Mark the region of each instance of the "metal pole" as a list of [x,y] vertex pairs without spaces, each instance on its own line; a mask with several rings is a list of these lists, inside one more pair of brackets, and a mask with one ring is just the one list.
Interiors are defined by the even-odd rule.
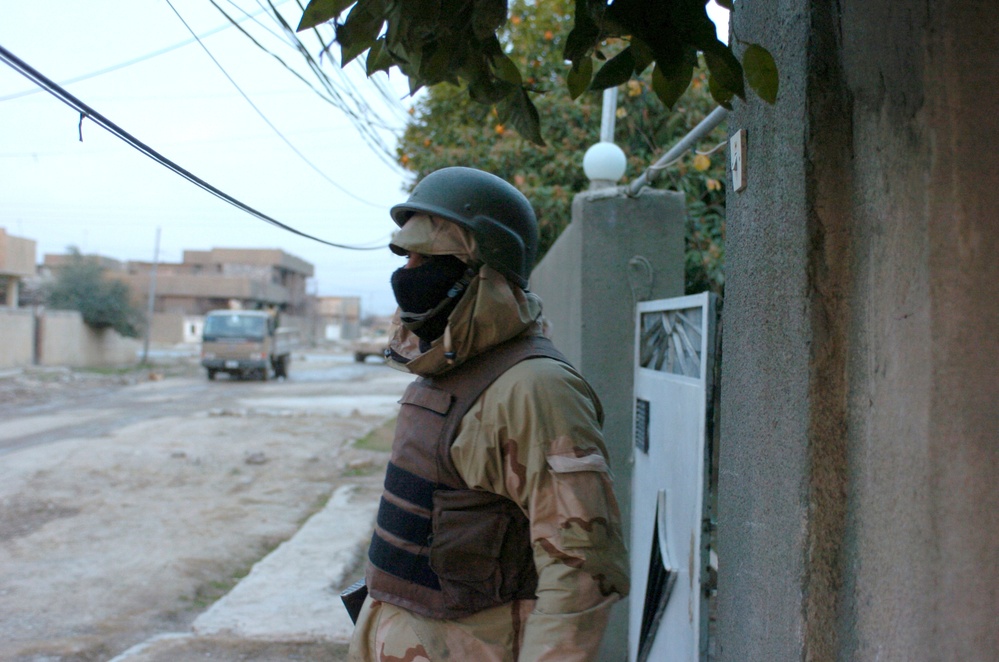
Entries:
[[147,306],[147,317],[144,341],[142,364],[147,364],[152,322],[153,318],[156,287],[156,280],[160,239],[161,228],[157,227],[154,253],[154,258],[150,275],[150,282]]
[[600,137],[600,141],[613,143],[615,130],[618,92],[617,87],[611,87],[605,89],[603,93]]
[[677,158],[693,147],[698,141],[708,134],[722,122],[728,116],[728,111],[724,107],[719,107],[714,110],[672,148],[651,166],[638,178],[631,183],[627,192],[630,196],[637,195],[642,188],[651,184],[658,173],[664,166]]

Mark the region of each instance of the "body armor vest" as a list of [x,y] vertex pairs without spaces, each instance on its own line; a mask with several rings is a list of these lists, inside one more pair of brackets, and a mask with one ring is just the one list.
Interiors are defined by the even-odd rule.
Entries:
[[537,584],[528,519],[511,499],[486,491],[469,489],[451,460],[450,449],[462,418],[488,386],[517,362],[536,357],[549,357],[568,363],[546,337],[530,336],[509,340],[441,375],[415,380],[403,394],[392,451],[369,553],[366,581],[371,597],[435,619],[455,619],[518,599],[534,599]]

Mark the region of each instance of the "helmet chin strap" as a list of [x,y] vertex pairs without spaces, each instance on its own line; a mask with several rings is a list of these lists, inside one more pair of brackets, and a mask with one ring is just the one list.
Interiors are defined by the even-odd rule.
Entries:
[[423,327],[427,322],[435,317],[449,306],[457,302],[463,294],[472,280],[478,272],[479,264],[473,264],[468,267],[463,275],[450,289],[445,297],[434,307],[424,313],[411,313],[401,310],[400,319],[403,326],[413,332]]

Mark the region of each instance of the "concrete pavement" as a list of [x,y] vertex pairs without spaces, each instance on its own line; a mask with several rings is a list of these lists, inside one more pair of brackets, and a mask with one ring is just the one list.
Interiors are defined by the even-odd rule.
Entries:
[[351,583],[356,578],[345,575],[360,568],[376,513],[381,484],[349,485],[338,488],[325,507],[310,518],[297,533],[256,564],[234,588],[195,620],[190,631],[158,635],[118,655],[110,662],[159,662],[207,659],[218,661],[345,659],[347,646],[353,627],[339,597],[338,587]]

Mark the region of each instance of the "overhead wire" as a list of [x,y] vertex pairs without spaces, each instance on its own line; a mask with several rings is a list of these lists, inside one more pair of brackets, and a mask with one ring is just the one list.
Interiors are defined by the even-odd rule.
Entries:
[[[267,8],[258,0],[260,11],[268,14],[280,28],[283,36],[278,34],[254,18],[253,22],[283,43],[296,49],[305,59],[329,95],[327,99],[354,119],[363,120],[371,126],[370,118],[366,117],[369,113],[358,111],[373,111],[363,100],[354,96],[356,89],[343,90],[333,84],[324,71],[317,71],[310,62],[311,56],[302,44],[295,31],[277,10],[277,5],[270,3]],[[303,78],[281,58],[240,26],[236,27],[259,48],[276,59],[298,77]],[[217,10],[230,20],[235,21],[215,0],[210,0]],[[228,0],[229,4],[246,15],[246,11],[233,0]],[[385,122],[379,122],[378,127],[383,129],[394,130],[392,126]],[[353,108],[346,103],[345,93],[358,108]],[[341,82],[348,88],[354,88],[349,79],[345,79]],[[254,17],[261,12],[254,12]]]
[[[277,5],[269,0],[266,8],[262,2],[257,0],[258,6],[269,14],[284,34],[283,38],[254,18],[253,22],[286,45],[296,50],[321,87],[321,92],[315,85],[308,82],[280,56],[241,26],[236,26],[253,44],[271,56],[306,84],[319,96],[345,114],[362,137],[385,164],[402,174],[406,171],[398,164],[392,148],[385,143],[378,130],[388,130],[398,139],[400,130],[375,111],[341,67],[333,68],[339,79],[333,80],[300,39],[297,33],[277,9]],[[375,88],[399,122],[405,121],[406,112],[402,105],[385,90],[384,81],[374,78]],[[220,13],[235,24],[236,20],[214,0],[210,0]],[[321,46],[325,50],[325,42],[317,29],[310,29],[316,36]],[[246,10],[232,0],[226,0],[237,10],[246,14]]]
[[176,9],[170,0],[166,0],[167,4],[185,27],[191,33],[208,56],[243,98],[283,142],[305,163],[330,184],[348,196],[364,204],[381,209],[386,209],[385,205],[369,201],[355,194],[331,178],[316,165],[289,140],[270,120],[249,97],[230,75],[201,40],[197,38],[196,33]]
[[[309,50],[273,4],[268,0],[272,17],[281,27],[290,45],[297,49],[313,72],[331,91],[335,90],[343,101],[349,100],[353,107],[347,112],[359,121],[354,124],[373,141],[382,151],[385,156],[383,160],[396,169],[400,169],[389,146],[385,144],[380,135],[371,128],[376,125],[371,121],[371,115],[378,116],[360,93],[349,76],[342,67],[335,67],[340,83],[339,89],[333,82],[322,66],[312,55]],[[398,131],[380,118],[380,128],[389,129],[398,139]],[[317,28],[312,28],[313,33],[323,42]]]
[[[369,115],[374,114],[368,106],[354,98],[350,99],[358,109],[351,106],[344,97],[339,88],[328,77],[309,62],[309,55],[300,42],[294,32],[280,16],[273,4],[268,12],[281,27],[283,32],[291,37],[283,39],[268,28],[264,27],[269,33],[283,43],[296,49],[301,54],[324,90],[319,90],[279,56],[268,48],[241,26],[236,24],[236,20],[214,0],[210,0],[219,12],[236,26],[238,30],[260,49],[271,56],[290,72],[307,85],[321,98],[343,112],[372,151],[387,165],[396,170],[401,170],[389,148],[373,128]],[[246,13],[239,5],[230,0],[230,4],[241,12]],[[377,128],[391,129],[386,122]],[[259,25],[259,21],[253,20]]]
[[[191,38],[131,59],[94,71],[61,81],[59,85],[66,86],[129,67],[135,64],[149,60],[181,48],[218,33],[233,26],[230,22],[202,33]],[[15,93],[0,96],[0,102],[17,99],[44,91],[38,87]],[[242,21],[268,11],[262,7],[260,11],[247,15]],[[289,0],[279,0],[277,4],[283,4]]]
[[[407,115],[406,110],[395,96],[387,92],[382,78],[374,76],[367,76],[368,80],[373,83],[389,109],[397,113],[399,119],[405,120]],[[308,54],[308,49],[298,36],[298,32],[288,24],[284,17],[277,9],[278,4],[270,0],[266,0],[271,17],[280,24],[288,38],[289,42],[300,47]],[[353,80],[346,73],[344,67],[337,65],[335,71],[341,76],[342,82],[350,90],[351,98],[365,108],[370,109],[370,105],[358,90]],[[333,40],[324,38],[320,30],[321,26],[317,25],[308,30],[315,36],[320,47],[319,59],[317,65],[321,67],[323,54],[329,54],[331,60],[335,58],[330,50]],[[300,0],[295,0],[299,8],[304,14],[305,8]],[[259,8],[264,9],[263,0],[255,0]],[[364,69],[361,60],[357,60],[357,68]],[[326,76],[324,69],[321,74]],[[234,0],[228,0],[231,4]]]
[[[359,110],[352,109],[340,95],[331,99],[275,53],[269,50],[239,24],[250,20],[278,40],[286,42],[280,35],[257,19],[260,14],[278,15],[277,7],[289,1],[283,0],[269,1],[266,7],[257,0],[259,9],[251,12],[240,7],[232,0],[228,1],[243,13],[241,18],[233,18],[213,2],[227,20],[225,24],[199,34],[193,34],[192,38],[113,65],[58,82],[63,86],[90,79],[146,61],[196,42],[205,47],[201,40],[231,27],[236,27],[259,48],[272,56],[291,73],[309,87],[321,98],[346,114],[361,134],[362,138],[381,160],[396,171],[404,172],[394,158],[391,150],[376,133],[367,131],[365,125],[396,132],[395,128],[379,117],[357,92],[349,78],[344,78],[343,83],[351,88],[350,100]],[[399,118],[404,118],[405,112],[398,100],[386,92],[383,81],[373,77],[374,86],[391,111],[399,112]],[[40,87],[0,96],[0,102],[24,97],[41,92]],[[293,30],[282,20],[282,30],[299,42],[296,50],[304,49]],[[335,92],[336,88],[323,71],[312,68],[327,84],[327,89]],[[371,122],[372,115],[378,117],[378,122]],[[366,204],[374,205],[367,201],[358,199]],[[343,191],[349,195],[354,195],[348,191]],[[324,173],[319,174],[328,179]]]
[[133,136],[22,60],[0,44],[0,59],[27,78],[79,113],[81,125],[84,119],[88,119],[140,152],[199,187],[242,211],[270,224],[297,235],[333,247],[350,250],[377,250],[385,246],[359,247],[328,241],[309,234],[281,222],[259,211],[224,192],[175,163]]
[[[367,80],[374,85],[388,109],[396,114],[398,120],[406,121],[408,117],[407,109],[401,104],[399,97],[391,93],[385,84],[388,79],[388,72],[385,77],[373,76],[368,76],[365,69]],[[317,63],[321,68],[323,55],[328,53],[330,60],[335,60],[334,56],[330,49],[334,39],[326,39],[320,31],[320,25],[311,27],[309,31],[315,36],[320,48],[319,59]],[[268,0],[272,16],[279,20],[289,37],[297,42],[307,49],[298,37],[298,32],[290,27],[276,9],[276,4]],[[354,94],[358,94],[361,103],[370,108],[363,95],[360,95],[352,79],[347,75],[342,76],[344,84],[350,88]],[[341,74],[346,70],[336,62],[335,71]],[[305,10],[302,4],[301,0],[295,0],[303,14]],[[361,60],[357,60],[357,68],[362,68]],[[256,0],[258,5],[262,8],[262,0]]]

